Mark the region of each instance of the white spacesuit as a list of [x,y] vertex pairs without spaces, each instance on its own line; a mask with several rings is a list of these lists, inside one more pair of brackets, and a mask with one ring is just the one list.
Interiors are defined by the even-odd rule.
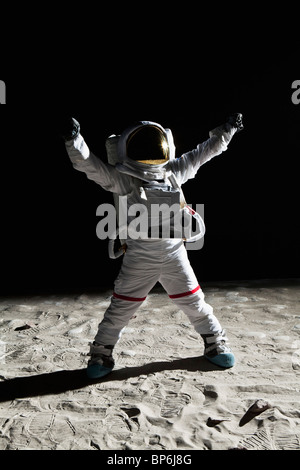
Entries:
[[[113,296],[100,324],[89,354],[91,358],[88,363],[87,374],[89,378],[99,378],[109,373],[114,367],[112,352],[122,332],[135,312],[146,298],[150,290],[159,282],[164,288],[169,296],[187,316],[196,330],[203,338],[205,347],[204,356],[216,365],[226,368],[234,366],[234,356],[229,348],[225,333],[213,312],[213,308],[205,302],[203,293],[189,261],[183,239],[178,237],[173,233],[166,237],[160,233],[164,220],[153,221],[149,215],[149,224],[156,234],[153,238],[152,233],[140,233],[140,237],[131,237],[127,234],[125,254],[120,272],[115,282]],[[65,133],[66,149],[75,169],[81,171],[107,191],[114,193],[115,202],[118,206],[118,196],[126,197],[128,211],[135,204],[143,205],[148,211],[152,203],[166,203],[170,205],[178,201],[179,207],[184,208],[185,203],[181,187],[187,180],[194,177],[201,166],[215,156],[225,151],[234,134],[243,128],[242,115],[237,114],[230,117],[226,123],[210,132],[210,138],[176,160],[172,132],[153,122],[139,122],[124,131],[121,136],[111,136],[107,141],[108,159],[110,163],[105,163],[91,153],[80,132],[79,123],[73,119],[70,122],[70,129]]]

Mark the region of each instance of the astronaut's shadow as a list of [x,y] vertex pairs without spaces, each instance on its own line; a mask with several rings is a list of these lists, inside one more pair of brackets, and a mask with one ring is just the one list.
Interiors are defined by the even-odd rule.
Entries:
[[69,370],[65,370],[37,375],[33,376],[19,377],[0,382],[0,402],[12,400],[16,398],[20,398],[58,394],[73,390],[80,389],[92,384],[113,381],[122,381],[134,377],[170,370],[202,371],[203,372],[215,370],[223,371],[223,369],[210,363],[202,356],[198,356],[170,361],[156,362],[149,363],[141,366],[124,368],[112,371],[109,375],[101,379],[92,380],[87,377],[85,369]]

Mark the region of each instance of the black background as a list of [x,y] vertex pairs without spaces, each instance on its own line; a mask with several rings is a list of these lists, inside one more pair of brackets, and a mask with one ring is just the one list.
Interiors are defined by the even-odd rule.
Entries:
[[[267,33],[263,40],[243,45],[242,30],[229,39],[226,32],[218,36],[215,28],[202,37],[199,33],[199,23],[192,12],[170,32],[160,26],[160,37],[156,35],[155,23],[145,31],[143,20],[134,30],[115,24],[113,11],[109,17],[99,16],[97,29],[91,28],[88,35],[82,33],[81,22],[60,24],[60,33],[65,34],[63,43],[56,36],[54,22],[48,38],[42,45],[42,53],[38,52],[40,31],[16,47],[5,60],[1,78],[7,85],[7,105],[1,107],[1,251],[1,293],[51,292],[111,288],[120,267],[120,262],[108,259],[106,242],[96,238],[96,210],[99,204],[112,201],[112,196],[82,174],[73,169],[58,133],[58,122],[63,115],[72,115],[80,121],[82,134],[93,152],[105,161],[105,139],[113,133],[118,134],[130,123],[137,120],[152,120],[172,129],[178,156],[207,139],[209,130],[222,123],[231,112],[243,112],[245,129],[233,139],[227,151],[202,167],[196,178],[183,185],[186,200],[193,205],[203,203],[205,207],[206,236],[203,250],[190,252],[190,260],[200,282],[248,279],[299,277],[299,180],[298,162],[300,154],[300,105],[296,106],[291,101],[293,81],[300,78],[299,62],[293,50],[274,43]],[[103,33],[108,26],[110,33]]]

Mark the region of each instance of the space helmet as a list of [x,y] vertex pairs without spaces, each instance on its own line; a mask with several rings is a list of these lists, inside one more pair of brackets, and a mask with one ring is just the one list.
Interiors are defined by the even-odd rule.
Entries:
[[153,167],[157,168],[166,165],[167,162],[175,158],[175,149],[173,137],[171,130],[163,128],[160,124],[150,121],[140,121],[135,123],[126,129],[118,136],[114,135],[109,137],[106,142],[106,147],[108,151],[109,162],[115,165],[119,164],[137,168],[150,169]]
[[135,162],[150,165],[163,165],[175,157],[175,150],[173,138],[171,131],[168,129],[164,129],[160,124],[149,121],[141,121],[134,124],[128,128],[121,134],[118,146],[118,151],[120,160],[122,163],[129,162]]

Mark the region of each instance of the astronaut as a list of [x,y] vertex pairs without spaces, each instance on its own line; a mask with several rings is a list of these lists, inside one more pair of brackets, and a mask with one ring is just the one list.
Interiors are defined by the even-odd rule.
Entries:
[[[204,295],[188,259],[184,235],[180,237],[172,228],[164,234],[163,226],[166,221],[160,218],[151,221],[151,206],[156,203],[177,204],[183,210],[186,206],[181,186],[187,181],[195,176],[200,167],[214,157],[225,151],[234,134],[243,129],[242,114],[234,114],[228,118],[227,122],[209,132],[209,139],[198,145],[196,149],[183,154],[180,158],[175,158],[175,148],[172,133],[169,129],[165,129],[158,123],[143,121],[134,124],[128,128],[119,136],[111,136],[106,143],[108,154],[108,163],[102,161],[91,152],[80,132],[80,125],[73,117],[66,124],[63,134],[67,152],[75,169],[84,173],[104,189],[113,193],[116,205],[125,200],[128,212],[135,204],[145,208],[149,223],[146,230],[137,236],[125,231],[126,238],[120,251],[116,253],[111,246],[111,258],[124,253],[122,265],[115,283],[111,302],[99,324],[97,333],[90,347],[87,375],[91,379],[101,378],[111,372],[114,366],[113,350],[130,319],[146,298],[151,289],[159,282],[172,300],[187,316],[193,326],[204,342],[204,357],[219,367],[232,368],[236,360],[230,348],[226,334],[213,312],[212,306],[205,302]],[[203,223],[200,232],[203,237]],[[132,219],[127,217],[128,225]]]

